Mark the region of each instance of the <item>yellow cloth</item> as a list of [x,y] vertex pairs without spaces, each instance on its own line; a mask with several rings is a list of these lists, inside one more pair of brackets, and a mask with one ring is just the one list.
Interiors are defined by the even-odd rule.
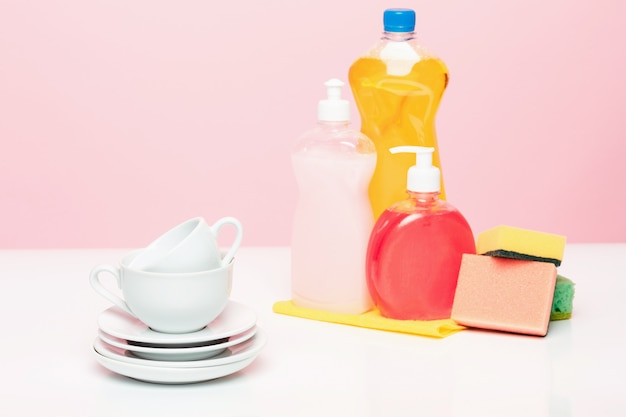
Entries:
[[385,318],[375,309],[366,312],[359,315],[351,314],[341,314],[298,307],[291,300],[276,302],[273,306],[273,311],[277,313],[315,320],[349,325],[367,328],[440,338],[446,337],[466,328],[458,324],[451,319],[435,320],[430,321],[410,320],[400,320]]

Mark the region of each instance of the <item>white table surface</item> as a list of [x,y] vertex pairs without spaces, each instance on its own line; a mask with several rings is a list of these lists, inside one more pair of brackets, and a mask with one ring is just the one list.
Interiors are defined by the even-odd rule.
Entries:
[[0,304],[2,355],[2,388],[0,392],[0,415],[127,416],[399,416],[403,415],[476,416],[626,416],[626,338],[622,318],[625,310],[626,274],[621,264],[626,258],[626,244],[570,244],[558,272],[576,282],[573,319],[551,323],[548,335],[544,338],[483,331],[466,330],[441,340],[306,320],[272,313],[272,302],[289,298],[290,253],[288,248],[241,248],[236,260],[232,298],[253,308],[258,313],[258,325],[268,333],[269,342],[254,364],[229,377],[191,385],[163,385],[140,382],[110,372],[97,363],[92,354],[92,343],[97,333],[97,316],[110,304],[94,292],[87,281],[90,269],[101,263],[116,263],[126,250],[0,251],[0,275],[4,287]]

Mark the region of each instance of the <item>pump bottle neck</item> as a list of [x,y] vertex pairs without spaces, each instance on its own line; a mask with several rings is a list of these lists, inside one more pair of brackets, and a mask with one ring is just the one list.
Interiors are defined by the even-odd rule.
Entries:
[[414,200],[420,203],[429,203],[438,201],[440,192],[439,191],[435,192],[423,192],[407,191],[409,198]]
[[347,126],[351,123],[350,122],[349,120],[343,121],[333,121],[319,120],[317,121],[318,125],[325,127],[334,128],[335,128]]

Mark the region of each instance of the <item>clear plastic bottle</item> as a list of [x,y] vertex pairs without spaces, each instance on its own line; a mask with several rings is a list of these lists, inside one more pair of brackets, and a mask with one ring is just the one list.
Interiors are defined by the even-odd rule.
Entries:
[[292,243],[292,299],[297,306],[338,313],[359,314],[370,309],[371,305],[365,274],[365,258],[369,236],[374,222],[367,191],[376,162],[376,152],[373,144],[364,134],[349,128],[349,102],[341,99],[341,88],[344,83],[334,78],[325,84],[328,90],[328,99],[320,101],[318,109],[318,126],[300,137],[292,153],[292,163],[300,193],[294,217]]
[[461,261],[463,253],[476,253],[475,243],[472,231],[464,216],[448,202],[439,199],[440,171],[432,165],[432,148],[407,146],[392,148],[392,153],[405,152],[417,154],[415,166],[409,169],[407,187],[408,198],[393,205],[383,212],[373,228],[367,251],[367,281],[371,297],[383,316],[403,320],[430,320],[450,318]]
[[[403,180],[408,168],[413,164],[411,156],[390,157],[388,149],[397,146],[422,146],[435,148],[433,164],[441,168],[435,129],[435,116],[448,81],[448,71],[444,63],[420,44],[415,37],[415,11],[408,9],[389,9],[384,12],[384,34],[371,50],[354,62],[349,69],[349,80],[361,118],[361,131],[373,141],[378,151],[377,165],[369,190],[370,201],[376,218],[389,206],[405,197]],[[442,179],[440,198],[446,199]]]

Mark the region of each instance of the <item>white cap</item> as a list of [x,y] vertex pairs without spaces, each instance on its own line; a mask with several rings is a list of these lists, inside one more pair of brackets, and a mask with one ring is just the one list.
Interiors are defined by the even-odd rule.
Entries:
[[344,83],[338,79],[331,79],[324,84],[327,88],[327,100],[321,100],[318,105],[318,121],[336,121],[350,121],[350,106],[348,101],[341,99],[341,90]]
[[389,149],[392,154],[401,153],[416,153],[416,164],[409,168],[407,175],[407,190],[414,192],[440,192],[440,171],[437,167],[432,165],[432,155],[435,149],[431,147],[409,146],[400,146]]

